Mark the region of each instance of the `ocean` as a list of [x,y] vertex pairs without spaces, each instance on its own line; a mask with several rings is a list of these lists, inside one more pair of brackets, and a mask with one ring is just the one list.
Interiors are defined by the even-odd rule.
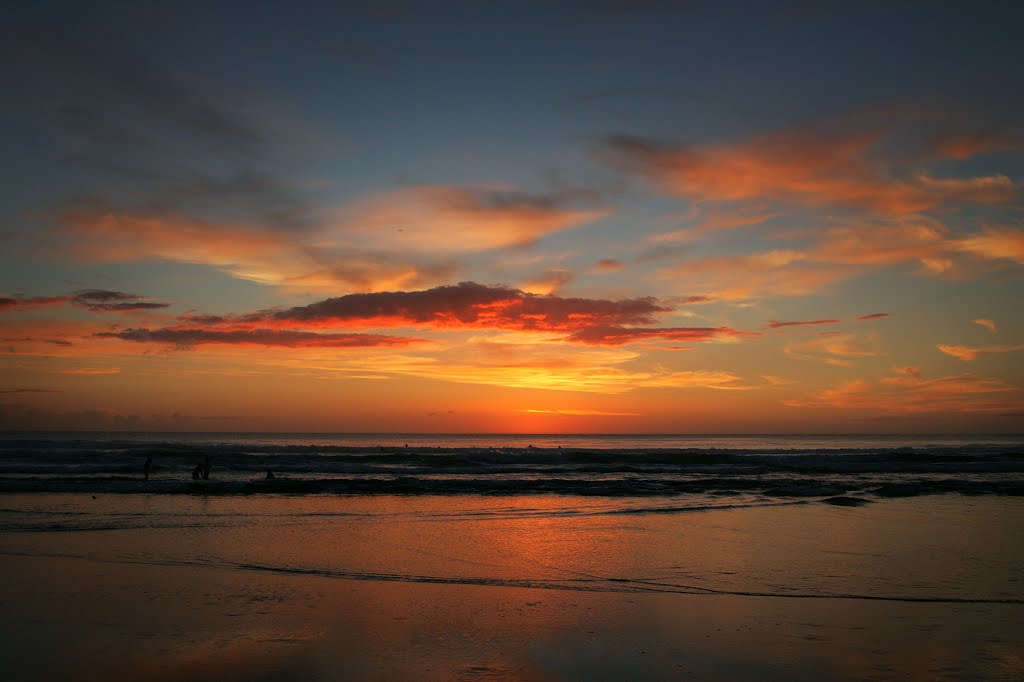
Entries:
[[[0,648],[13,679],[289,680],[294,679],[556,680],[773,679],[1022,679],[1024,580],[1020,571],[1024,522],[1024,438],[1017,436],[874,436],[261,434],[21,433],[0,435],[0,625],[7,634]],[[192,471],[209,456],[210,479],[193,480]]]

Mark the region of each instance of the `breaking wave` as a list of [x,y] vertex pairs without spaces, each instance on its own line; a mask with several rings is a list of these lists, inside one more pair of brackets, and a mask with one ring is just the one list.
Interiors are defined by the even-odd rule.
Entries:
[[[868,498],[943,493],[1024,495],[1024,438],[1004,437],[975,442],[965,438],[882,437],[595,437],[451,436],[409,437],[409,444],[370,437],[229,437],[43,438],[8,435],[0,439],[0,492],[68,492],[220,495],[262,493],[301,495],[311,494],[494,495],[541,494],[623,497],[705,495],[729,497],[748,496],[789,499],[817,498],[839,505],[856,506]],[[211,480],[191,480],[192,468],[209,457]],[[143,480],[143,461],[152,459],[150,481]],[[488,439],[512,445],[483,445]]]

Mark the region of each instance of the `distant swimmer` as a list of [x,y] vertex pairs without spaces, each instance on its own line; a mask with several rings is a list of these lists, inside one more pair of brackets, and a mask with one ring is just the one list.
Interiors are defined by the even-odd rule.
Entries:
[[152,457],[147,457],[144,464],[144,479],[148,482],[152,465]]
[[195,468],[193,469],[192,474],[192,480],[199,480],[202,476],[202,464],[197,464]]
[[275,476],[272,470],[268,469],[266,473],[265,479],[268,480],[274,480]]
[[210,476],[211,468],[211,459],[209,455],[205,455],[202,465],[201,473],[204,480],[208,480]]

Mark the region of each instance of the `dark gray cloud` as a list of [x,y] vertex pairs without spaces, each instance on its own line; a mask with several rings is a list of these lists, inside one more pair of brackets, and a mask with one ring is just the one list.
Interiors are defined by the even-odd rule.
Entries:
[[92,289],[75,292],[69,299],[72,304],[95,312],[124,312],[142,310],[154,310],[169,307],[170,304],[142,300],[141,296],[116,291]]
[[0,390],[0,394],[17,394],[40,393],[63,393],[63,390],[53,389],[17,388],[19,389],[8,389]]
[[168,308],[171,304],[144,300],[145,297],[118,291],[95,289],[84,289],[68,295],[49,297],[0,297],[0,312],[18,310],[28,310],[62,305],[68,303],[93,312],[126,312],[142,310],[154,310]]
[[255,220],[264,225],[289,230],[316,224],[315,209],[278,170],[285,134],[267,129],[222,96],[193,86],[117,41],[93,42],[54,28],[34,26],[13,31],[12,41],[0,52],[18,68],[10,70],[20,107],[34,112],[63,144],[66,160],[93,171],[97,179],[114,176],[120,185],[115,191],[94,181],[92,188],[81,187],[82,196],[100,196],[115,206],[193,213],[212,219]]
[[165,328],[155,329],[131,328],[116,332],[105,332],[94,334],[100,338],[111,338],[144,343],[157,343],[183,347],[206,344],[251,345],[297,348],[353,348],[405,346],[423,342],[419,339],[375,334],[326,334],[287,330],[258,329],[250,330],[214,330],[198,328]]
[[809,326],[835,324],[841,321],[837,319],[822,319],[818,320],[796,321],[769,321],[766,326],[771,329],[775,329],[796,326]]

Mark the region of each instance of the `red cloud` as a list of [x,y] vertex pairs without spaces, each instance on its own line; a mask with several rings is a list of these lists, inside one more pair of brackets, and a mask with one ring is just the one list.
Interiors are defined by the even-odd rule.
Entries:
[[770,321],[767,325],[767,327],[773,329],[793,326],[816,325],[822,325],[839,323],[841,320],[833,319],[821,319],[823,320],[800,321]]
[[857,317],[856,320],[863,321],[886,318],[892,316],[888,313],[873,313]]
[[242,324],[265,323],[275,327],[310,326],[363,326],[392,327],[414,325],[570,332],[586,326],[649,324],[655,321],[657,315],[672,311],[651,297],[617,300],[574,298],[532,294],[504,286],[488,286],[470,282],[418,291],[351,294],[289,309],[264,311],[234,319]]
[[267,310],[241,316],[185,315],[178,319],[189,325],[217,326],[240,330],[259,328],[361,327],[390,328],[408,326],[426,326],[445,329],[489,329],[545,332],[566,334],[565,340],[587,344],[616,346],[651,338],[692,341],[706,340],[714,337],[753,335],[728,328],[661,328],[649,326],[660,316],[674,310],[649,297],[615,300],[578,298],[534,294],[503,286],[488,286],[470,282],[419,291],[350,294],[284,310]]
[[213,330],[197,328],[164,328],[152,330],[137,328],[114,332],[96,333],[97,338],[115,338],[128,341],[158,343],[180,346],[189,346],[203,344],[258,345],[298,348],[347,348],[389,346],[403,346],[424,342],[419,339],[372,334],[325,334],[288,330],[257,329],[247,330]]

